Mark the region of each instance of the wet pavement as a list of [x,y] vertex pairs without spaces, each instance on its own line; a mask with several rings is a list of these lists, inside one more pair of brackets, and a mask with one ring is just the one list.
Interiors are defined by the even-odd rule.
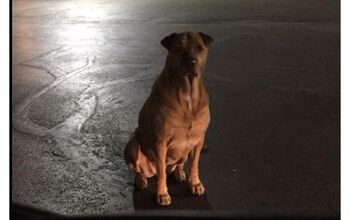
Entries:
[[12,22],[12,200],[17,203],[69,215],[130,213],[140,209],[157,209],[154,203],[154,180],[149,189],[143,192],[134,190],[132,174],[123,162],[123,147],[136,125],[138,113],[165,61],[166,51],[160,44],[160,39],[171,33],[187,30],[204,32],[216,39],[209,51],[208,63],[205,73],[206,85],[209,92],[212,120],[206,140],[206,150],[201,157],[200,174],[207,193],[202,197],[191,197],[184,184],[176,185],[170,180],[169,191],[173,199],[170,209],[205,209],[227,211],[237,216],[304,215],[336,217],[340,214],[340,58],[339,1],[267,1],[159,1],[155,0],[139,1],[35,1],[13,0]]

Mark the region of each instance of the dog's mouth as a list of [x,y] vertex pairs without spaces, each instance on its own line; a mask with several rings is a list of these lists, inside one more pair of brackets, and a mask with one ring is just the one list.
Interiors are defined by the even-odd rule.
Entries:
[[187,77],[185,76],[192,78],[197,77],[199,75],[199,71],[198,68],[192,67],[190,68],[185,68],[182,74],[183,77]]

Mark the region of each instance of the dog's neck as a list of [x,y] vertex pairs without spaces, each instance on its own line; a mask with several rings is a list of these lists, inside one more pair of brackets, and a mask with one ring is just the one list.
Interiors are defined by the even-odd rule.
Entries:
[[163,72],[165,72],[170,75],[167,76],[173,88],[181,105],[192,112],[194,112],[197,110],[201,97],[201,88],[203,81],[202,74],[197,74],[199,75],[195,77],[185,76],[178,76],[178,74],[171,73],[171,69],[167,69]]
[[184,84],[183,91],[185,95],[185,100],[187,107],[191,112],[196,111],[200,97],[200,80],[199,76],[193,77],[194,78],[186,76],[184,78]]

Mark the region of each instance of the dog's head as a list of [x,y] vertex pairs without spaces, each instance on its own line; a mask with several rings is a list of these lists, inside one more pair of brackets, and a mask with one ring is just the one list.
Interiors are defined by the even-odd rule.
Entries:
[[181,33],[174,33],[164,38],[161,43],[168,51],[167,64],[171,69],[172,73],[182,77],[184,76],[195,77],[199,75],[203,72],[205,65],[207,57],[208,51],[208,46],[213,40],[210,36],[201,32],[197,33],[189,32],[185,32]]

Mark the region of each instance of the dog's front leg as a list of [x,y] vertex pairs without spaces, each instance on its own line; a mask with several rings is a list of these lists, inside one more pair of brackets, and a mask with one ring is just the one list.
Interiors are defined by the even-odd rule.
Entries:
[[171,202],[171,198],[168,192],[166,181],[166,156],[167,152],[166,143],[164,142],[157,146],[157,175],[158,173],[157,180],[157,200],[158,204],[163,205],[169,205]]
[[189,179],[190,187],[192,193],[197,195],[201,195],[204,194],[205,190],[205,189],[201,182],[199,178],[199,161],[200,153],[202,149],[204,142],[204,135],[194,148],[190,154],[191,164],[190,175]]

